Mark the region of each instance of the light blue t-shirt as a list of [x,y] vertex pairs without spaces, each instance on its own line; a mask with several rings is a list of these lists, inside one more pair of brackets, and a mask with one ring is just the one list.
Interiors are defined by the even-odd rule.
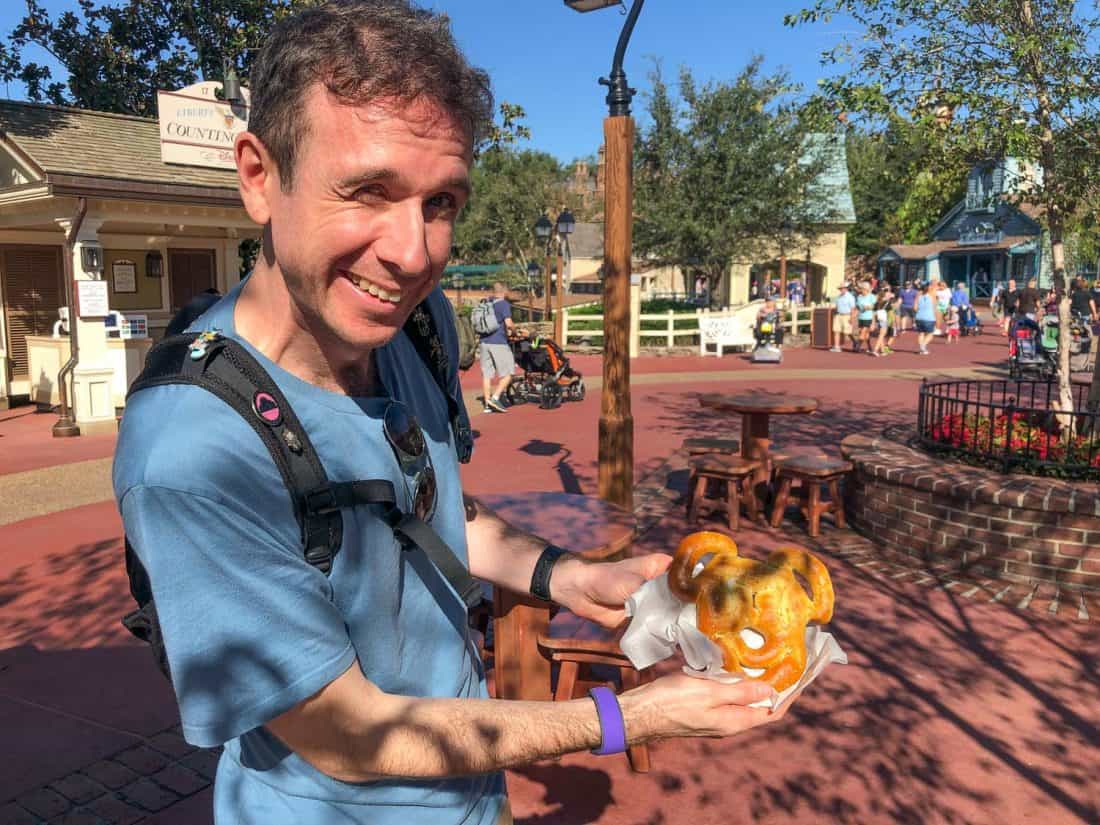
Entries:
[[862,321],[868,321],[873,320],[875,307],[878,299],[872,294],[862,294],[856,297],[856,303],[859,309],[858,319]]
[[921,294],[918,299],[915,319],[921,321],[936,322],[935,302],[932,297],[926,294]]
[[[366,677],[387,693],[424,697],[487,698],[483,667],[467,630],[465,605],[423,555],[402,551],[374,505],[343,510],[343,541],[329,577],[307,564],[287,489],[269,453],[249,424],[225,403],[197,386],[173,385],[142,390],[128,400],[114,462],[114,487],[128,536],[150,576],[187,741],[198,746],[225,744],[214,787],[215,822],[237,825],[327,825],[334,822],[379,825],[489,825],[497,820],[505,796],[502,773],[433,781],[392,780],[352,785],[326,776],[280,743],[262,725],[319,691],[357,661]],[[284,371],[246,343],[281,388],[316,448],[331,482],[389,478],[409,511],[409,486],[381,430],[387,397],[354,398],[323,390]],[[408,404],[423,428],[438,481],[439,498],[432,525],[455,553],[466,562],[465,521],[458,470],[444,398],[404,332],[375,353],[381,382],[392,396]],[[191,326],[237,338],[232,317],[240,286]],[[457,364],[457,337],[451,324],[439,330],[444,344]],[[438,289],[430,300],[445,301]]]
[[856,305],[855,299],[847,290],[836,298],[835,303],[835,310],[838,315],[850,315]]

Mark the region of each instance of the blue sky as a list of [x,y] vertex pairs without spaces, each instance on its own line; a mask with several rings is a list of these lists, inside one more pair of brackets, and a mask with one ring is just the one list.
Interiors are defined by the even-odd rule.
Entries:
[[[595,153],[602,138],[602,120],[606,115],[605,88],[596,84],[598,77],[607,75],[623,17],[615,7],[582,15],[568,9],[561,0],[420,0],[451,16],[457,37],[472,61],[490,72],[498,99],[521,104],[527,111],[526,122],[533,134],[529,146],[550,152],[563,161]],[[788,69],[794,80],[811,89],[822,74],[818,53],[837,44],[846,27],[840,23],[788,29],[782,25],[783,15],[812,3],[733,0],[647,0],[629,47],[625,67],[631,86],[644,93],[652,57],[659,57],[671,77],[681,65],[688,65],[699,79],[732,79],[754,54],[764,55],[767,70]],[[6,35],[20,19],[24,5],[18,0],[1,0],[0,5],[0,31]],[[52,12],[77,7],[76,0],[45,0],[44,6]],[[23,97],[23,90],[11,83],[5,94],[17,98]],[[635,117],[642,116],[645,102],[640,95],[635,100]]]

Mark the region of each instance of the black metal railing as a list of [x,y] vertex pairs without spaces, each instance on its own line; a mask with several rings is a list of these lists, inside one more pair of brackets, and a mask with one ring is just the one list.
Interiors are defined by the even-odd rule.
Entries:
[[926,450],[938,454],[950,454],[965,461],[999,468],[1004,472],[1020,472],[1077,479],[1100,480],[1100,410],[1087,410],[1088,385],[1073,385],[1074,413],[1062,414],[1057,411],[1058,389],[1056,382],[1017,380],[983,380],[926,382],[920,387],[916,443]]

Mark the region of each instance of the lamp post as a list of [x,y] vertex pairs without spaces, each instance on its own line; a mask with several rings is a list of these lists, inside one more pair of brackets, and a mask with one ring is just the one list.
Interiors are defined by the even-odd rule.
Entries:
[[554,317],[554,339],[563,349],[566,342],[562,340],[563,326],[563,298],[565,290],[564,278],[563,245],[568,249],[568,237],[573,233],[575,226],[575,220],[568,209],[563,209],[556,221],[555,228],[558,238],[556,311]]
[[[633,510],[633,422],[630,399],[629,330],[632,230],[632,155],[635,125],[629,111],[634,91],[630,88],[622,66],[627,46],[645,0],[633,0],[619,37],[609,78],[601,78],[599,82],[608,87],[607,102],[610,114],[604,121],[606,156],[604,290],[604,350],[599,437],[599,492],[602,499]],[[620,5],[620,0],[564,0],[566,5],[581,13]]]
[[534,297],[534,289],[533,285],[539,277],[540,273],[540,268],[538,263],[532,260],[528,263],[527,270],[527,318],[528,322],[533,321]]
[[545,213],[535,222],[534,229],[536,239],[545,243],[545,255],[546,259],[544,273],[544,297],[545,305],[543,321],[551,317],[551,313],[551,245],[551,235],[553,231],[553,225]]
[[462,290],[464,283],[464,274],[461,272],[456,272],[452,278],[452,282],[456,289],[456,308],[461,311],[462,303]]

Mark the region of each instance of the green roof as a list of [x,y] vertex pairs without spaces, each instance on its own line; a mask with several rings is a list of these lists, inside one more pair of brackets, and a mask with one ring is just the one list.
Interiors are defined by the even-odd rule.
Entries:
[[823,201],[822,218],[828,222],[843,223],[855,223],[857,219],[851,194],[847,161],[845,135],[841,132],[836,133],[814,133],[807,136],[807,146],[805,156],[808,160],[824,160],[824,170],[815,185],[816,193]]

